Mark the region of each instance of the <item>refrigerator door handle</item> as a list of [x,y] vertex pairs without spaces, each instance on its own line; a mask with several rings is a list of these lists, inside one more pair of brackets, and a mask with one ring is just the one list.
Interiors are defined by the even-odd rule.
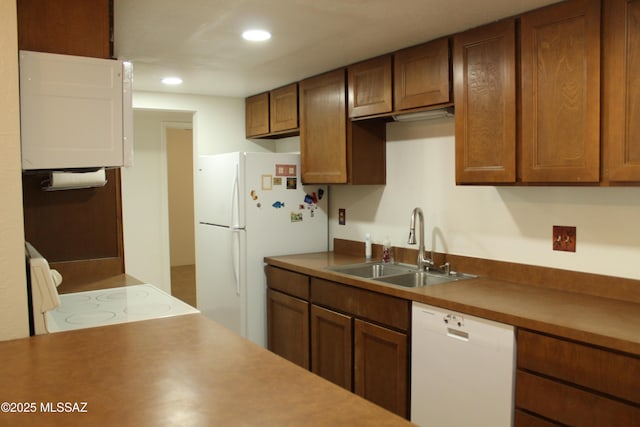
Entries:
[[240,164],[236,163],[235,174],[232,187],[231,213],[230,223],[233,230],[239,228],[239,210],[240,206],[239,181],[239,165]]
[[236,293],[239,297],[240,293],[240,256],[240,233],[241,229],[237,227],[231,227],[232,235],[231,249],[232,257],[232,271],[235,283],[236,289]]

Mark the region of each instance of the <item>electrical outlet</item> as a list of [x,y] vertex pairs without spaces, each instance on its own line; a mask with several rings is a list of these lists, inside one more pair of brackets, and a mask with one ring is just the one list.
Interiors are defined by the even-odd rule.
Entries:
[[343,208],[339,208],[338,219],[339,226],[340,225],[346,225],[346,210]]
[[553,250],[560,251],[576,252],[576,227],[572,226],[553,226]]

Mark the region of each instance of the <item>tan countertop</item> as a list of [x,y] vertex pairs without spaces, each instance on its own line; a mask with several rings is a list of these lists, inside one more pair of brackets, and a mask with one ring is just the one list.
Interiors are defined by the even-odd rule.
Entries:
[[[0,402],[14,402],[13,409],[35,409],[34,413],[7,413],[5,403],[0,414],[0,425],[39,426],[75,425],[110,426],[251,426],[348,425],[405,426],[411,423],[271,353],[198,314],[180,316],[45,335],[0,343],[2,389],[0,393]],[[71,413],[42,411],[48,408],[58,408],[58,402],[62,402],[61,410],[87,411]]]
[[407,288],[341,274],[325,269],[331,265],[364,262],[362,257],[324,252],[320,253],[271,257],[264,258],[268,264],[313,276],[406,299],[433,305],[509,324],[634,354],[640,355],[640,304],[618,300],[515,283],[483,277],[418,288]]

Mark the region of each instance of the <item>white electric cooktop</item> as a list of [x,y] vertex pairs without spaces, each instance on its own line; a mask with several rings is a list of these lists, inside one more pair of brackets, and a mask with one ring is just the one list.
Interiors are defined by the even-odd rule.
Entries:
[[195,313],[200,313],[198,310],[150,284],[137,285],[60,295],[61,304],[56,309],[44,313],[48,332],[57,332],[130,322]]

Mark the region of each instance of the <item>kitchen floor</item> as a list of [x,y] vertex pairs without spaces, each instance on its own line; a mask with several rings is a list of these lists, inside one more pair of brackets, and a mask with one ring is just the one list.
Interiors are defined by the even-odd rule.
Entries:
[[196,293],[195,270],[195,265],[186,265],[182,266],[177,266],[171,267],[171,292],[173,296],[194,307],[196,307]]

